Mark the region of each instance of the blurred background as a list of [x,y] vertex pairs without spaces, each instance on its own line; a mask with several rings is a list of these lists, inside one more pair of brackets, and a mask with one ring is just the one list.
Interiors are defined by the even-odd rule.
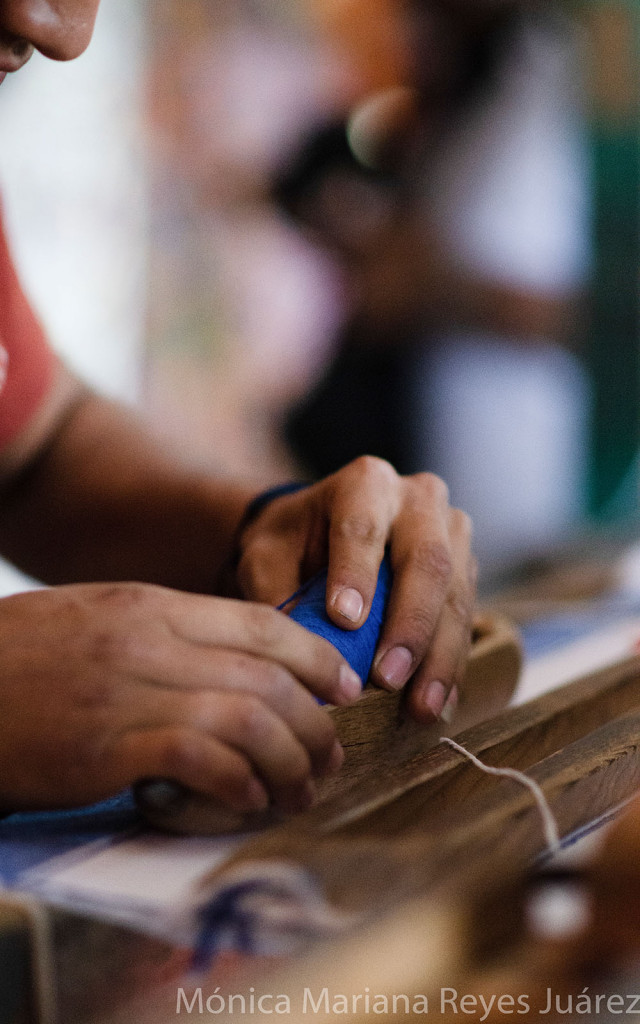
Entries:
[[[193,462],[264,484],[325,473],[364,451],[390,458],[402,471],[434,470],[447,479],[453,501],[475,517],[477,551],[487,573],[536,557],[591,524],[624,523],[637,517],[640,432],[640,231],[639,10],[635,0],[171,0],[103,0],[93,43],[82,59],[59,66],[35,57],[20,75],[6,79],[0,98],[0,179],[7,222],[23,281],[57,348],[100,390],[136,404],[156,432]],[[8,575],[4,590],[20,584]]]

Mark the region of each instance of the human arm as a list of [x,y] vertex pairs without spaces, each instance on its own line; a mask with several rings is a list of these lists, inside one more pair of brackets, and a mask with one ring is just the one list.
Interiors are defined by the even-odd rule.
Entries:
[[518,340],[523,346],[539,344],[540,339],[553,339],[572,350],[579,346],[584,326],[584,298],[578,290],[548,291],[502,280],[472,269],[453,257],[436,232],[423,219],[401,212],[381,227],[373,242],[351,256],[352,322],[356,327],[354,334],[372,344],[396,344],[399,331],[424,331],[425,326],[440,329],[471,329],[487,331]]
[[[328,718],[316,705],[311,694],[337,704],[356,698],[360,684],[335,650],[270,607],[168,590],[212,591],[229,554],[250,491],[179,467],[123,409],[91,394],[62,371],[57,385],[31,424],[5,453],[0,535],[2,550],[29,571],[57,584],[88,580],[137,580],[133,582],[66,586],[0,600],[0,660],[2,671],[0,730],[0,807],[46,806],[95,799],[146,776],[167,775],[242,812],[271,801],[286,809],[302,808],[313,796],[313,776],[338,767],[342,756]],[[469,638],[474,580],[467,518],[449,507],[443,482],[429,476],[403,479],[381,460],[361,459],[328,479],[267,506],[240,537],[239,589],[245,596],[271,605],[288,596],[303,577],[329,561],[328,611],[343,626],[354,629],[368,613],[380,561],[388,544],[396,581],[373,675],[379,682],[382,655],[395,648],[396,687],[416,674],[410,701],[417,718],[437,718],[461,673]],[[339,612],[339,594],[361,593],[361,611],[349,619]],[[437,702],[425,703],[425,689],[435,681],[440,689]]]
[[[332,726],[312,695],[340,704],[356,697],[360,685],[336,651],[273,609],[136,582],[62,586],[0,600],[0,809],[72,805],[98,799],[149,775],[167,775],[237,811],[257,809],[271,802],[287,811],[306,807],[313,795],[313,777],[338,767],[342,757]],[[2,550],[29,571],[57,583],[80,579],[156,579],[204,590],[213,589],[214,575],[227,550],[249,490],[214,484],[170,460],[124,410],[90,394],[64,371],[28,426],[3,453],[4,486],[0,514]]]
[[[328,563],[327,612],[343,628],[357,628],[367,616],[384,547],[389,544],[394,577],[390,606],[374,666],[373,679],[382,685],[399,687],[415,676],[410,706],[417,717],[438,717],[443,701],[425,703],[432,682],[445,698],[460,681],[469,641],[475,582],[468,517],[449,507],[446,489],[441,480],[426,473],[404,479],[382,460],[364,458],[305,490],[277,500],[243,533],[238,595],[275,605],[285,599],[310,575]],[[54,583],[96,580],[139,580],[202,593],[220,592],[217,582],[228,560],[242,510],[253,491],[180,468],[121,407],[87,393],[66,374],[56,390],[60,396],[38,438],[22,445],[30,454],[21,471],[12,468],[0,517],[0,542],[5,553],[28,571]],[[357,601],[362,606],[341,611],[341,600]]]
[[104,580],[139,580],[205,593],[219,592],[218,580],[229,553],[237,525],[248,500],[255,494],[255,487],[234,484],[183,464],[150,436],[134,413],[91,392],[60,366],[55,385],[35,418],[0,458],[0,548],[3,554],[30,574],[51,584]]

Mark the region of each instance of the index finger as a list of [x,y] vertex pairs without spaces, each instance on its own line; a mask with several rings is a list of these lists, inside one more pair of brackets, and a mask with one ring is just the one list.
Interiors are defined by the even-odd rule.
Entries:
[[334,623],[344,629],[358,629],[366,620],[369,614],[376,588],[378,574],[392,526],[399,509],[399,478],[390,464],[373,457],[365,456],[358,459],[336,476],[329,511],[329,560],[326,595],[326,611]]
[[[165,591],[165,620],[174,636],[196,647],[217,647],[242,652],[284,667],[309,690],[324,701],[335,704],[350,703],[360,695],[361,681],[340,653],[326,640],[308,631],[281,612],[266,605]],[[165,646],[160,653],[165,663],[169,659],[171,646]]]

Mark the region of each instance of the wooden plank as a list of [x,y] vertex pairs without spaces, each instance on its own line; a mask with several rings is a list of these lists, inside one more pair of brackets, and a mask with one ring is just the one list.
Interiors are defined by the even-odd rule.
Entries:
[[[640,708],[640,661],[637,656],[625,662],[594,674],[520,707],[509,709],[489,721],[455,736],[458,742],[490,766],[515,768],[526,772],[551,754],[568,749],[578,740],[590,737],[600,725]],[[448,809],[493,789],[495,780],[479,771],[447,746],[440,746],[398,768],[392,781],[386,782],[383,790],[371,782],[324,808],[323,821],[318,823],[322,831],[350,833],[376,828],[390,834],[408,822],[415,811],[409,794],[416,791],[421,826],[427,826]]]
[[[237,856],[242,858],[278,856],[280,852],[295,845],[299,835],[355,835],[373,831],[390,835],[416,823],[425,828],[449,808],[493,789],[495,780],[481,773],[447,746],[439,744],[407,760],[401,760],[381,771],[378,766],[370,770],[369,777],[308,812],[270,830],[247,844]],[[490,765],[512,767],[525,771],[546,757],[587,735],[603,723],[640,708],[640,655],[595,673],[519,707],[509,708],[487,721],[457,734],[455,739]]]
[[[422,801],[428,802],[428,784],[396,798],[391,806],[370,815],[358,832],[340,828],[328,836],[293,828],[277,830],[247,846],[233,860],[204,881],[204,888],[230,872],[238,861],[276,859],[293,861],[313,873],[331,902],[347,909],[378,914],[408,898],[451,885],[478,889],[525,871],[535,857],[546,848],[539,810],[529,791],[508,779],[489,779],[491,787],[462,802],[454,802],[445,814],[426,823],[422,814]],[[583,826],[640,790],[640,710],[605,724],[530,767],[528,774],[538,782],[548,799],[563,836]],[[395,820],[389,830],[389,813]]]

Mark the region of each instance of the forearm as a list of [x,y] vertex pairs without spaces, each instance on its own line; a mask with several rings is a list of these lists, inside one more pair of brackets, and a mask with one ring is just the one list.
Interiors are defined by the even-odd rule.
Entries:
[[146,433],[131,412],[94,395],[84,395],[76,402],[51,438],[5,489],[0,514],[0,550],[13,562],[31,574],[50,583],[96,580],[142,580],[200,592],[218,592],[221,571],[228,559],[242,511],[256,489],[220,481],[180,466]]
[[381,343],[387,338],[394,344],[399,329],[415,333],[429,326],[435,329],[482,330],[521,340],[523,344],[536,343],[538,339],[554,340],[570,348],[578,348],[584,331],[584,297],[578,290],[546,291],[502,280],[463,265],[452,256],[435,232],[420,220],[409,222],[402,220],[396,223],[355,261],[355,292],[357,299],[353,320],[363,335]]
[[555,295],[502,284],[480,276],[473,276],[450,267],[445,270],[445,285],[433,302],[430,312],[435,321],[448,324],[452,323],[464,328],[477,328],[524,341],[539,339],[554,340],[570,348],[574,348],[580,335],[583,316],[579,297],[574,294]]

